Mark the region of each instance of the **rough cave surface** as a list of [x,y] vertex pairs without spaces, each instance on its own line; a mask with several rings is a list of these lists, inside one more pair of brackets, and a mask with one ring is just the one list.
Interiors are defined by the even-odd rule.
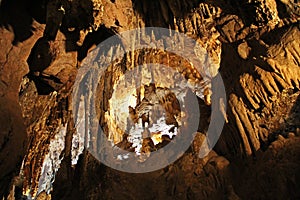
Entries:
[[[1,0],[0,5],[0,179],[0,198],[9,199],[210,199],[300,199],[300,32],[299,28],[300,6],[299,1],[285,0],[244,0],[240,1],[160,0],[149,1],[143,0],[62,0]],[[227,98],[227,112],[220,110],[220,114],[228,120],[214,149],[205,158],[199,159],[198,153],[205,136],[210,119],[210,87],[217,87],[204,84],[203,96],[198,101],[201,112],[198,130],[191,146],[177,161],[163,169],[144,174],[133,174],[121,172],[110,168],[98,162],[83,146],[86,141],[98,143],[96,139],[77,131],[74,119],[85,107],[72,108],[72,89],[78,71],[89,53],[100,43],[111,36],[127,30],[145,27],[164,27],[184,33],[198,42],[208,53],[212,59],[209,71],[213,74],[219,71],[224,81]],[[110,109],[115,83],[125,71],[149,61],[167,65],[183,74],[185,78],[200,83],[206,79],[195,72],[189,62],[174,55],[148,49],[129,53],[120,60],[114,62],[105,72],[105,78],[99,81],[97,86],[98,94],[97,116],[104,130],[109,130],[110,124],[106,114]],[[133,123],[139,116],[147,121],[140,108],[148,102],[154,89],[164,91],[163,86],[153,88],[149,85],[144,88],[143,94],[135,93],[141,99],[131,110],[131,119]],[[148,135],[141,145],[146,156],[172,141],[172,137]],[[130,151],[134,151],[126,135],[115,129],[105,133],[117,146]],[[165,92],[170,100],[164,102],[163,108],[168,111],[166,121],[170,124],[178,125],[177,118],[179,112],[169,92]],[[83,96],[83,102],[89,102],[88,96]],[[102,52],[109,60],[110,53]],[[137,72],[145,73],[140,67]],[[158,145],[153,141],[159,141]]]

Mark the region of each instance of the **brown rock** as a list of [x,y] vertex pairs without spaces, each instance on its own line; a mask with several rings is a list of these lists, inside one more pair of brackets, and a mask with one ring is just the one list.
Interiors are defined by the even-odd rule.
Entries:
[[[214,59],[212,71],[220,70],[227,90],[230,103],[228,111],[229,124],[225,126],[224,131],[216,147],[221,154],[236,157],[246,154],[250,155],[260,149],[263,138],[267,138],[269,130],[279,128],[265,123],[273,113],[277,123],[283,111],[263,113],[266,130],[261,137],[261,128],[253,117],[254,112],[261,116],[263,107],[267,107],[274,111],[274,107],[269,104],[269,96],[281,93],[284,88],[299,88],[299,28],[285,19],[283,28],[275,27],[280,17],[288,17],[280,7],[279,1],[272,0],[243,1],[235,3],[231,1],[221,2],[211,1],[204,3],[194,0],[175,0],[159,1],[103,0],[81,1],[69,1],[72,8],[55,6],[56,12],[66,10],[65,22],[73,25],[60,28],[81,34],[83,48],[86,44],[85,37],[91,29],[97,30],[100,25],[112,33],[139,27],[158,25],[167,28],[171,28],[195,38],[200,41]],[[0,178],[0,192],[4,192],[3,185],[10,182],[8,174],[18,174],[22,160],[25,153],[25,174],[32,178],[27,181],[27,187],[37,191],[40,168],[45,154],[48,150],[49,139],[54,136],[54,128],[63,121],[64,112],[72,110],[70,101],[63,102],[61,96],[68,95],[71,87],[64,92],[59,91],[48,95],[37,94],[32,84],[24,79],[27,91],[21,90],[19,95],[20,82],[28,70],[27,60],[35,41],[40,38],[43,31],[43,25],[37,27],[32,15],[26,20],[16,12],[9,16],[4,16],[9,19],[3,22],[2,9],[1,13],[0,44],[0,97],[0,122],[1,127],[0,142],[1,146],[0,159],[5,161],[0,164],[0,171],[5,173]],[[155,198],[155,194],[159,193],[159,199],[219,199],[224,193],[227,184],[220,181],[218,170],[227,168],[230,161],[212,151],[203,160],[204,165],[197,159],[186,158],[181,160],[184,164],[181,169],[178,165],[180,161],[174,163],[174,170],[158,170],[163,175],[158,178],[151,173],[140,175],[123,173],[100,166],[86,153],[80,159],[81,164],[64,173],[60,170],[55,180],[57,187],[53,189],[55,199],[65,199],[61,195],[72,193],[74,199],[134,199]],[[56,78],[60,83],[49,82],[50,85],[59,89],[61,85],[68,83],[72,76],[76,76],[77,54],[76,38],[63,37],[57,26],[53,29],[48,23],[47,29],[55,40],[44,44],[36,51],[35,66],[30,66],[31,70],[48,76],[42,79]],[[254,184],[241,183],[246,189],[235,188],[242,198],[265,199],[299,196],[291,187],[285,190],[284,182],[278,177],[275,190],[269,177],[276,173],[267,173],[267,184],[264,185],[265,176],[253,176],[260,166],[256,165],[250,167],[249,179],[254,179]],[[97,105],[106,111],[110,108],[106,101],[110,96],[113,89],[112,79],[117,80],[120,74],[115,75],[115,67],[108,72],[100,88],[105,88]],[[131,60],[124,58],[121,70],[128,68],[128,63],[135,65],[140,58],[151,61],[147,55],[136,53],[136,57]],[[250,41],[255,43],[261,39],[269,45],[261,45],[261,49],[253,48],[257,60],[248,59],[252,52],[248,45]],[[77,188],[67,191],[59,181],[62,175],[68,177]],[[206,134],[198,134],[193,144],[193,153],[198,153]],[[280,136],[278,140],[272,143],[271,148],[278,149],[290,145],[284,145],[287,140]],[[25,28],[31,33],[18,43],[14,42]],[[228,187],[228,199],[239,199],[232,188]],[[202,170],[206,171],[206,177],[193,178],[188,171],[194,170],[197,175],[204,174]],[[74,136],[74,125],[69,125],[68,130],[69,140]],[[14,10],[22,1],[2,1],[2,5],[12,2]],[[26,152],[24,142],[27,135],[31,145]],[[182,70],[192,80],[193,76],[185,70],[187,64],[182,64]],[[152,144],[144,143],[145,153],[149,153]],[[26,118],[24,128],[19,103],[23,109],[23,117]],[[274,167],[271,159],[271,163],[259,163],[266,167]],[[38,199],[48,199],[47,194],[41,193]],[[269,64],[273,70],[268,68],[264,58],[272,60]],[[220,53],[221,45],[217,44],[219,37],[218,30],[223,45]],[[235,42],[244,40],[250,39],[236,47]],[[167,172],[172,178],[171,182],[165,179]],[[293,185],[295,181],[292,177],[287,185]],[[241,179],[246,179],[248,173],[242,173]],[[64,163],[70,163],[69,157],[65,156]],[[268,193],[261,192],[261,186],[267,189]],[[168,104],[164,107],[174,114]],[[281,155],[285,156],[294,151],[288,151]],[[276,168],[276,172],[283,172],[281,168]],[[298,121],[287,121],[292,125]],[[70,150],[66,149],[66,155],[70,155]],[[172,58],[163,63],[171,63]],[[300,135],[299,127],[295,135]],[[73,176],[74,172],[79,172],[78,176]],[[212,92],[212,101],[216,95]],[[88,17],[87,23],[82,18]],[[69,48],[72,43],[76,48]],[[219,68],[221,59],[223,67]],[[104,191],[101,183],[105,183]],[[55,24],[61,24],[59,19]],[[280,109],[285,110],[283,105]]]
[[232,185],[230,185],[225,189],[227,189],[226,193],[227,191],[227,199],[230,200],[240,200],[240,197],[236,194]]
[[300,136],[300,128],[297,128],[296,131],[296,136]]
[[286,140],[282,135],[278,135],[278,138],[276,138],[280,141],[285,141]]
[[288,135],[289,138],[291,138],[295,137],[295,133],[291,132],[289,132]]
[[203,162],[203,166],[204,165],[210,160],[215,157],[218,157],[218,154],[213,150],[212,150],[207,154],[209,155],[205,156],[202,160]]
[[203,133],[197,132],[192,143],[192,147],[194,155],[195,153],[197,156],[201,148],[201,146],[206,136]]
[[44,191],[40,193],[36,198],[36,200],[51,200],[51,195],[49,195],[45,192]]
[[239,45],[237,51],[238,49],[238,53],[241,58],[246,59],[248,58],[250,53],[251,49],[248,45],[247,42],[244,42]]
[[273,142],[272,143],[270,147],[271,149],[276,150],[276,151],[280,149],[284,146],[284,142],[281,140],[277,140]]
[[225,157],[221,156],[217,156],[212,158],[209,160],[209,163],[212,163],[217,169],[221,170],[227,168],[230,163]]

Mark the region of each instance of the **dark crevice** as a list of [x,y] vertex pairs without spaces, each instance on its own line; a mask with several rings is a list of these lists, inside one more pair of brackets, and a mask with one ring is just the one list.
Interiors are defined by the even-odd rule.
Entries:
[[65,11],[61,26],[60,25],[60,30],[65,36],[67,38],[66,43],[66,50],[67,52],[72,51],[77,51],[79,47],[76,43],[76,41],[78,41],[82,40],[81,36],[80,35],[80,31],[86,31],[91,28],[93,29],[96,27],[92,27],[90,26],[94,23],[93,12],[93,4],[92,0],[87,0],[79,1],[81,0],[76,0],[74,1],[63,1],[62,0]]
[[266,44],[270,45],[279,44],[281,40],[284,35],[291,27],[292,26],[283,26],[283,27],[275,29],[262,35],[261,38]]
[[276,4],[278,12],[278,16],[282,19],[289,17],[289,14],[288,14],[286,6],[280,1],[282,0],[276,0]]
[[82,46],[78,49],[78,60],[81,61],[86,57],[89,51],[94,46],[95,49],[97,45],[105,40],[110,37],[114,35],[115,35],[115,31],[111,29],[109,29],[104,26],[100,26],[97,31],[90,33],[86,36]]
[[42,37],[37,40],[35,44],[31,50],[30,54],[27,60],[27,62],[29,66],[30,73],[41,72],[42,72],[47,68],[49,67],[51,63],[55,58],[55,56],[53,52],[51,52],[50,45],[50,44],[46,38]]
[[[295,93],[299,91],[299,88],[298,89],[299,85],[298,85],[298,88],[297,85],[295,81],[298,81],[298,80],[293,80],[292,78],[291,81],[293,87],[293,91]],[[298,84],[299,84],[299,83]]]
[[35,19],[35,20],[41,24],[45,24],[46,22],[46,12],[47,4],[49,0],[28,0],[26,7],[31,17]]
[[[277,80],[282,78],[281,77],[277,77],[277,78],[275,76],[274,81],[276,83],[277,87],[278,88],[279,92],[282,92],[284,90],[284,86],[281,84],[280,81]],[[278,78],[278,79],[277,78]]]
[[39,95],[47,95],[54,91],[55,90],[51,85],[50,87],[49,81],[56,82],[54,83],[61,84],[60,80],[57,78],[53,76],[46,76],[42,74],[43,71],[48,68],[56,56],[54,52],[53,53],[50,46],[50,42],[48,42],[46,38],[42,37],[43,38],[38,39],[31,51],[31,52],[27,60],[28,66],[29,64],[29,69],[28,78],[34,82],[36,86]]
[[0,27],[3,27],[14,32],[14,36],[13,45],[17,45],[19,42],[23,42],[24,41],[33,35],[34,27],[33,29],[32,24],[33,20],[28,11],[26,8],[26,4],[27,6],[29,2],[28,0],[2,0],[0,8]]
[[28,78],[34,82],[38,93],[40,95],[48,95],[52,92],[56,90],[51,86],[44,80],[43,81],[42,77],[36,76],[32,74],[28,74]]
[[[148,26],[159,27],[164,27],[168,28],[170,24],[171,28],[174,28],[174,21],[172,20],[174,17],[178,19],[183,19],[192,12],[193,9],[198,7],[200,2],[203,2],[199,0],[186,1],[186,0],[182,1],[162,0],[164,1],[156,0],[151,1],[143,0],[132,0],[133,8],[142,18],[145,23],[146,27]],[[167,22],[165,21],[163,16],[162,15],[162,3],[167,10],[166,11],[170,20],[171,21]],[[173,4],[172,9],[170,5],[170,4]],[[159,8],[159,13],[158,11]]]

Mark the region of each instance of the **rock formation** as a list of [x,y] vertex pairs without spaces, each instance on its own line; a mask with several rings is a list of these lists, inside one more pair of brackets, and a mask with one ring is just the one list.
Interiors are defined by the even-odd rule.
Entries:
[[[270,198],[300,199],[299,187],[299,175],[300,163],[298,158],[300,153],[299,138],[300,135],[300,30],[299,31],[300,5],[297,0],[254,0],[231,1],[232,0],[210,1],[210,0],[0,0],[0,199],[270,199]],[[106,75],[100,81],[86,85],[97,92],[95,109],[96,122],[102,126],[107,138],[120,148],[139,153],[141,163],[151,157],[151,153],[172,142],[177,137],[161,133],[174,133],[174,129],[180,126],[181,117],[184,115],[174,94],[165,88],[175,86],[178,81],[166,71],[165,76],[171,79],[165,83],[161,74],[157,76],[161,85],[154,85],[149,82],[132,93],[135,95],[134,103],[129,107],[125,117],[122,110],[113,110],[117,103],[127,102],[129,85],[126,91],[117,90],[116,83],[127,71],[133,70],[134,66],[143,66],[145,63],[163,64],[181,73],[185,79],[199,86],[199,90],[192,91],[196,93],[201,115],[198,130],[194,133],[193,145],[175,162],[162,169],[147,174],[128,174],[114,170],[97,161],[89,151],[86,150],[87,145],[99,151],[98,141],[102,138],[87,134],[86,126],[81,127],[80,119],[91,116],[87,109],[91,102],[91,96],[80,93],[74,89],[74,83],[82,71],[79,69],[88,62],[89,56],[97,53],[114,62],[103,72]],[[170,41],[191,51],[204,63],[206,62],[202,49],[205,49],[211,60],[199,73],[189,61],[169,52],[167,53],[156,49],[133,50],[116,61],[110,51],[101,51],[95,47],[108,38],[129,30],[155,26],[183,33],[197,42],[198,47],[180,41]],[[218,100],[219,112],[227,122],[215,147],[205,158],[199,158],[198,153],[205,138],[209,122],[214,119],[211,118],[211,100],[218,95],[212,91],[219,86],[212,83],[218,71],[222,75],[228,101]],[[148,130],[143,132],[145,139],[133,147],[135,137],[124,133],[113,121],[130,116],[122,126],[129,129],[135,124]],[[153,129],[155,124],[160,118],[151,112],[154,107],[166,110],[165,119],[167,129]],[[117,44],[112,49],[131,47],[132,43],[119,37],[120,43]],[[135,72],[146,76],[156,77],[142,67],[137,67]],[[91,71],[80,78],[93,82],[93,66],[91,66]],[[75,94],[80,100],[75,109],[72,105]],[[155,33],[144,43],[159,40]]]

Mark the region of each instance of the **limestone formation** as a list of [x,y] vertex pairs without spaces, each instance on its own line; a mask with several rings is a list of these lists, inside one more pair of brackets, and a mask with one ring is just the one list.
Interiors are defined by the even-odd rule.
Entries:
[[[229,199],[267,199],[282,198],[299,199],[299,144],[300,126],[299,122],[300,96],[300,57],[299,2],[290,0],[243,0],[239,1],[183,0],[51,0],[38,2],[34,0],[0,1],[0,194],[0,198],[17,199],[217,199],[225,197]],[[190,148],[175,162],[162,169],[145,174],[128,174],[111,169],[98,162],[86,148],[90,148],[97,152],[103,150],[99,144],[100,134],[91,135],[93,123],[100,124],[112,147],[136,153],[140,163],[146,162],[157,151],[174,142],[174,138],[181,136],[175,131],[186,125],[182,121],[189,115],[182,110],[181,100],[193,92],[196,96],[200,111],[199,124]],[[161,27],[183,33],[198,43],[192,45],[175,39],[163,40],[154,34],[145,38],[144,44],[153,44],[152,48],[130,51],[117,60],[114,56],[124,48],[133,48],[133,42],[119,37],[120,42],[106,51],[95,47],[108,38],[133,29],[141,30],[146,27]],[[213,150],[205,158],[198,158],[201,146],[206,137],[209,124],[213,119],[211,115],[213,98],[219,98],[217,91],[219,85],[212,84],[219,72],[226,88],[227,101],[221,97],[217,103],[217,111],[226,122],[221,135]],[[173,53],[156,48],[159,44],[164,47],[174,45],[189,52],[200,60],[199,66],[194,66],[191,61]],[[93,77],[101,63],[87,59],[98,57],[111,61],[101,80],[95,82]],[[84,86],[88,90],[94,88],[95,94],[79,92],[74,85],[76,78],[88,81]],[[125,79],[128,70],[143,75],[145,81],[140,87],[136,77]],[[197,88],[179,93],[168,88],[186,88],[182,79]],[[156,68],[151,72],[144,66],[148,63],[166,65],[167,69]],[[93,63],[85,75],[81,70],[83,65],[89,62]],[[128,154],[115,155],[117,162],[128,159]],[[80,100],[77,106],[72,106],[73,96]],[[91,106],[93,96],[97,102]],[[175,76],[173,71],[183,76]],[[155,79],[155,84],[150,82]]]

